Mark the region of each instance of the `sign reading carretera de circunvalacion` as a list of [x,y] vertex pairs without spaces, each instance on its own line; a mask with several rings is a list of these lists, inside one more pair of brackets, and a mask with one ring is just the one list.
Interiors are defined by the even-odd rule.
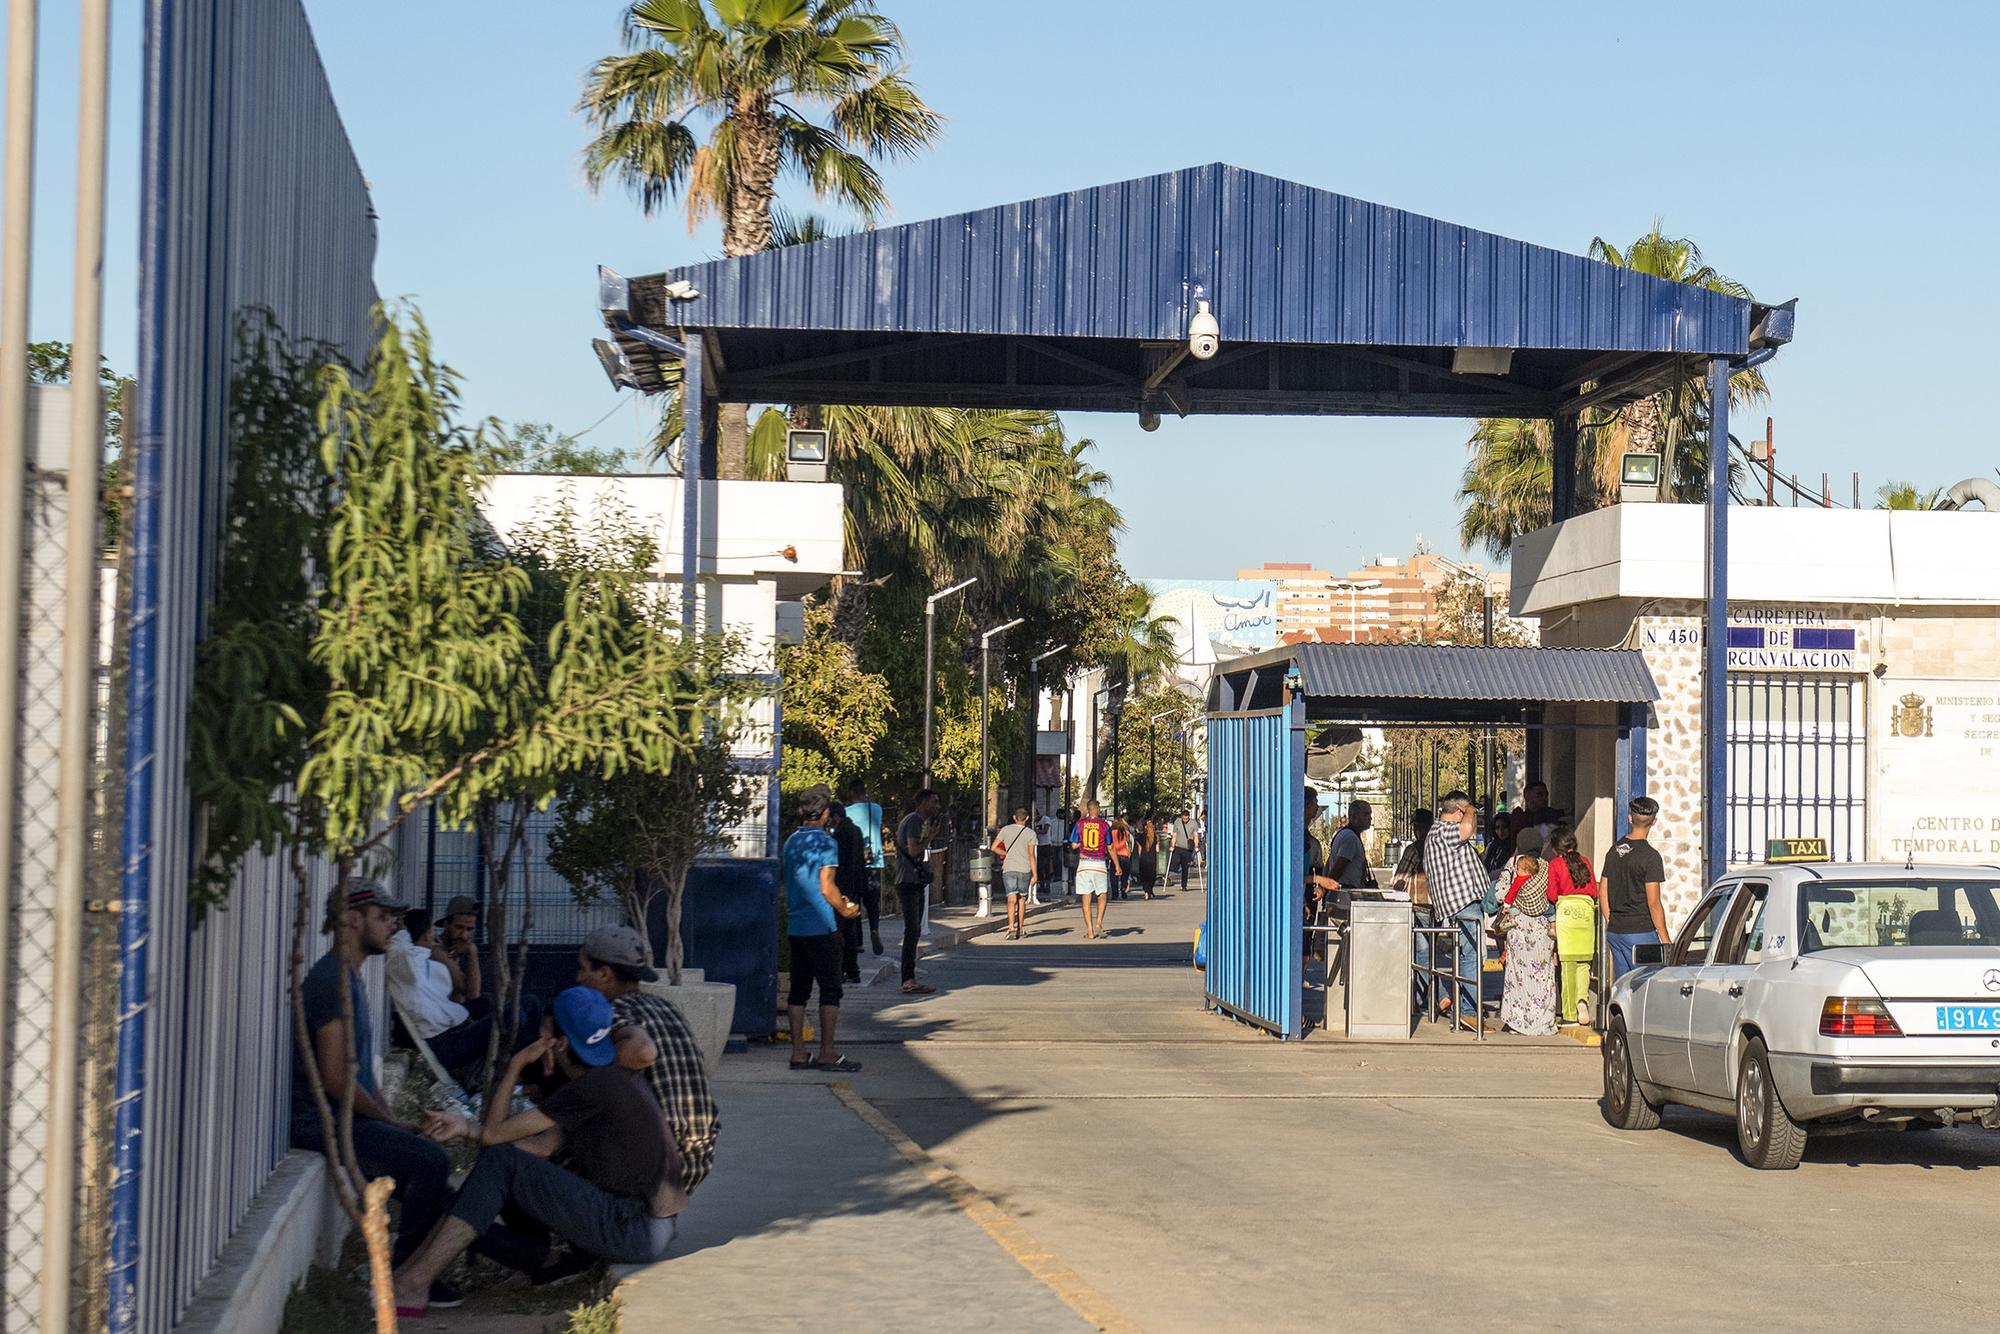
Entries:
[[[1811,608],[1731,608],[1726,649],[1728,670],[1750,672],[1812,672],[1857,674],[1866,670],[1859,648],[1859,635],[1855,625],[1831,623],[1823,611]],[[1647,645],[1701,645],[1706,642],[1705,629],[1700,624],[1686,625],[1647,625],[1643,638]]]

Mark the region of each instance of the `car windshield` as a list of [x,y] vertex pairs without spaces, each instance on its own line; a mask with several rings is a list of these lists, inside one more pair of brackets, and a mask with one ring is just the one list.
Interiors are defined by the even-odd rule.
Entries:
[[1987,946],[2000,944],[2000,909],[1995,906],[1995,883],[1934,881],[1875,884],[1817,880],[1800,887],[1800,947],[1802,952],[1859,947]]

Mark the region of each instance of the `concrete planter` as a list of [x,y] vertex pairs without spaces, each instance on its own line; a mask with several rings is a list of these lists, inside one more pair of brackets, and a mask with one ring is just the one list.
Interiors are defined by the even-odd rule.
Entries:
[[736,986],[729,983],[710,983],[700,979],[699,971],[683,968],[683,983],[676,986],[663,981],[640,984],[644,991],[667,999],[687,1020],[701,1049],[705,1069],[711,1077],[715,1074],[728,1039],[735,1007]]

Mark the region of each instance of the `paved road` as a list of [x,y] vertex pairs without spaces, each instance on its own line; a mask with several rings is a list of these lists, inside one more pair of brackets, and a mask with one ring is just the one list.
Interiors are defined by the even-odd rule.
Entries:
[[[1755,1174],[1737,1162],[1725,1119],[1672,1111],[1662,1132],[1626,1135],[1607,1128],[1597,1110],[1597,1052],[1568,1042],[1353,1044],[1325,1035],[1285,1045],[1200,1010],[1200,977],[1185,964],[1201,897],[1112,905],[1109,940],[1084,943],[1073,911],[1039,918],[1026,941],[984,936],[932,964],[940,994],[912,1000],[870,987],[849,1006],[850,1050],[868,1066],[850,1085],[949,1171],[991,1200],[1084,1291],[1136,1328],[1586,1328],[1614,1321],[1691,1327],[1988,1329],[2000,1314],[2000,1282],[1987,1245],[2000,1171],[2000,1138],[1971,1131],[1863,1134],[1816,1139],[1798,1173]],[[1049,1292],[982,1230],[957,1229],[948,1246],[912,1245],[906,1226],[968,1221],[908,1167],[883,1158],[887,1196],[869,1186],[868,1229],[855,1235],[870,1292],[919,1283],[953,1325],[1024,1329],[1078,1328],[1072,1308],[1029,1302],[1029,1289]],[[726,1107],[781,1095],[819,1115],[848,1109],[783,1069],[782,1052],[759,1052],[728,1064]],[[817,1313],[826,1328],[902,1327],[837,1307]],[[704,1190],[752,1196],[769,1185],[731,1183],[726,1162]],[[811,1235],[811,1208],[783,1226]],[[698,1278],[690,1265],[674,1284],[684,1297]]]

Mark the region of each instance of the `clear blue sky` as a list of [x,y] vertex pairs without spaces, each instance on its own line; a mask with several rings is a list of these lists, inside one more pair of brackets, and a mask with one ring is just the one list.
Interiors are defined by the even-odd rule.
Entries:
[[[1113,3],[884,0],[905,31],[913,76],[950,124],[935,152],[888,168],[897,221],[1219,160],[1567,250],[1640,235],[1656,215],[1764,299],[1800,298],[1798,340],[1769,367],[1782,465],[1847,492],[1857,469],[1868,492],[1892,476],[1941,485],[2000,465],[2000,440],[1973,390],[1990,382],[2000,271],[1986,237],[2000,201],[2000,106],[1990,56],[2000,45],[2000,6],[1960,2],[1891,13],[1874,4],[1611,6],[1601,4]],[[572,110],[583,71],[617,43],[619,6],[604,0],[306,0],[333,85],[381,215],[380,290],[419,299],[478,412],[581,429],[616,404],[590,352],[594,265],[647,273],[716,252],[713,233],[690,235],[678,213],[646,221],[622,194],[592,198],[577,169],[584,128]],[[1076,416],[1071,430],[1095,438],[1127,518],[1126,563],[1137,575],[1226,577],[1240,564],[1305,559],[1341,570],[1376,552],[1407,552],[1418,534],[1453,552],[1464,423],[1173,418],[1149,436],[1130,417]],[[67,336],[68,133],[74,116],[74,19],[45,3],[43,183],[35,336]],[[139,3],[120,0],[109,349],[131,365]],[[598,428],[593,443],[633,443],[644,425],[630,406]]]

